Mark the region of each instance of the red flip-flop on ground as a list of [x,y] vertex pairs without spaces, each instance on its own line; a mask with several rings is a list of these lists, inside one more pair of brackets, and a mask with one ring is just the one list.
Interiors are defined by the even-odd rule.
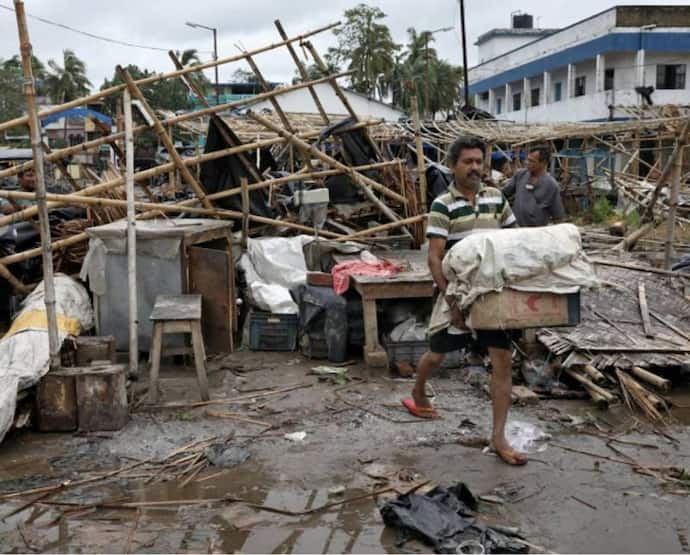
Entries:
[[439,416],[437,412],[433,407],[429,408],[425,407],[417,407],[413,398],[401,400],[403,405],[413,416],[424,419],[429,419],[438,418]]

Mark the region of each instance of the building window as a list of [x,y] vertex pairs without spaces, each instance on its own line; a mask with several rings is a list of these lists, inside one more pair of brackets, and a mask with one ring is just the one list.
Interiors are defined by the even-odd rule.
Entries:
[[521,108],[521,93],[517,93],[513,94],[513,111],[519,111]]
[[501,114],[502,112],[502,98],[497,98],[496,101],[496,114]]
[[562,100],[562,82],[558,82],[554,84],[554,102],[558,102]]
[[533,106],[539,106],[540,102],[540,88],[533,88],[535,89],[531,89],[531,94],[530,105]]
[[614,69],[612,68],[610,69],[605,69],[604,76],[604,90],[606,91],[614,89]]
[[686,64],[679,64],[677,65],[657,65],[657,89],[685,89]]
[[480,99],[483,101],[488,101],[489,97],[489,92],[487,91],[480,93]]
[[576,77],[575,82],[575,88],[574,95],[575,97],[584,96],[586,93],[586,76],[579,76],[581,77]]

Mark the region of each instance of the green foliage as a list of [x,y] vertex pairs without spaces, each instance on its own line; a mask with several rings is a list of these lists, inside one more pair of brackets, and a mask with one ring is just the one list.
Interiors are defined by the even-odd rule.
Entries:
[[356,91],[371,96],[378,92],[379,97],[383,97],[387,91],[396,65],[396,53],[401,47],[393,41],[388,26],[379,22],[387,16],[380,8],[360,4],[355,7],[344,11],[345,22],[343,26],[334,30],[338,43],[336,47],[330,47],[326,57],[329,63],[338,66],[347,62],[347,69],[356,72],[350,77],[351,87]]
[[[25,101],[23,95],[23,73],[20,56],[16,55],[6,60],[0,59],[0,121],[4,121],[21,116],[25,108]],[[37,95],[41,96],[45,95],[45,83],[46,73],[44,64],[34,56],[32,59],[32,69],[34,77]]]
[[[344,12],[345,24],[334,31],[339,45],[330,49],[326,57],[335,70],[340,64],[355,72],[350,79],[352,88],[357,91],[372,96],[376,93],[380,99],[391,92],[393,104],[408,112],[412,109],[411,98],[416,95],[421,113],[431,116],[439,112],[450,112],[458,106],[463,75],[462,68],[454,66],[445,60],[440,59],[433,45],[434,37],[431,31],[418,32],[413,28],[408,28],[408,43],[401,53],[402,47],[394,42],[387,26],[381,22],[386,16],[379,8],[361,4]],[[311,78],[321,77],[317,69],[310,65],[309,72]],[[292,82],[301,81],[299,74]]]
[[62,67],[53,59],[48,60],[48,70],[45,79],[45,88],[46,92],[51,98],[54,103],[59,104],[71,101],[88,94],[92,85],[86,76],[86,65],[70,48],[63,51]]
[[462,68],[453,65],[444,60],[438,58],[436,50],[429,45],[434,41],[433,33],[426,31],[419,33],[413,28],[408,29],[409,42],[403,55],[399,57],[392,83],[393,103],[409,113],[412,109],[412,97],[416,96],[420,113],[432,116],[438,112],[448,112],[453,110],[458,104],[463,73]]
[[[168,79],[139,86],[151,108],[175,111],[191,109],[192,105],[187,86],[179,79]],[[147,69],[142,69],[135,65],[130,64],[125,68],[135,81],[155,75]],[[110,95],[104,102],[104,111],[112,116],[116,114],[116,103],[120,101],[120,95]],[[102,85],[101,90],[124,83],[116,71],[111,80],[106,79]]]
[[[316,64],[310,64],[306,66],[306,69],[309,81],[317,80],[325,76],[324,75]],[[331,60],[326,62],[327,68],[327,74],[336,74],[340,72],[340,67]],[[295,76],[293,77],[292,84],[296,84],[304,82],[298,70],[296,68],[295,72]]]
[[600,197],[595,200],[591,209],[591,221],[594,223],[607,223],[612,216],[614,216],[614,212],[609,202],[606,198]]
[[629,213],[625,215],[624,219],[626,223],[629,227],[636,228],[640,227],[641,221],[641,217],[637,210],[634,210]]

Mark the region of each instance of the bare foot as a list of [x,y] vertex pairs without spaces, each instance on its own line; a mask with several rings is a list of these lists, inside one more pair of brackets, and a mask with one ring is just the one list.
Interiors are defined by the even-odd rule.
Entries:
[[416,407],[423,410],[426,409],[432,409],[432,404],[425,392],[424,389],[420,392],[415,387],[412,392],[412,397],[415,403]]
[[491,443],[491,447],[496,454],[505,462],[510,465],[520,466],[521,465],[525,465],[528,461],[527,455],[514,449],[510,445],[505,439],[498,441],[494,439]]

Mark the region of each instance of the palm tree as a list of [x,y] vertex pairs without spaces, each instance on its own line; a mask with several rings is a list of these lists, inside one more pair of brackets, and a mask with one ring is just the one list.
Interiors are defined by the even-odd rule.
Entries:
[[377,22],[387,16],[378,8],[360,4],[354,8],[345,11],[346,24],[333,32],[338,38],[338,47],[329,49],[328,59],[332,63],[349,62],[348,69],[355,72],[351,79],[353,89],[371,96],[377,91],[381,98],[388,89],[395,66],[395,55],[399,48],[392,38],[387,25]]
[[86,64],[76,56],[73,50],[67,49],[63,51],[63,64],[61,68],[54,60],[50,59],[48,62],[49,71],[46,80],[46,84],[49,95],[54,102],[59,104],[73,100],[88,94],[92,85],[86,76]]
[[[202,64],[201,59],[199,57],[197,49],[187,49],[181,52],[176,50],[176,55],[183,67],[192,67]],[[197,71],[191,74],[187,74],[188,78],[193,79],[196,84],[197,84],[206,95],[211,84],[210,80],[204,75],[202,71]]]
[[[37,96],[46,96],[46,91],[45,80],[47,76],[45,65],[36,57],[32,55],[32,71],[35,81],[36,92]],[[15,56],[1,62],[2,69],[8,71],[14,71],[23,76],[23,71],[21,59],[19,55],[13,55]]]
[[[92,85],[86,76],[86,65],[83,61],[79,59],[73,51],[66,48],[63,52],[63,67],[59,66],[52,58],[48,62],[49,71],[45,81],[48,94],[54,103],[60,104],[77,99],[88,94]],[[64,140],[67,141],[68,118],[64,117]]]

